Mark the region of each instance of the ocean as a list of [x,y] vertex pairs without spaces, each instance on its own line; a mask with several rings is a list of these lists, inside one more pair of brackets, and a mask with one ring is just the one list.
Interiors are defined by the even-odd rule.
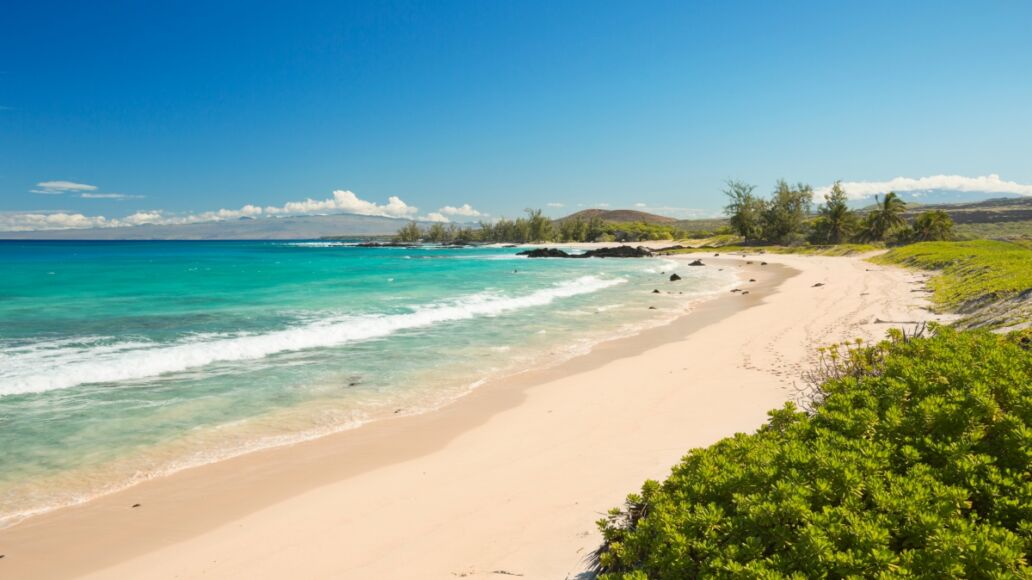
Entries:
[[[728,288],[733,274],[713,268],[685,268],[667,259],[525,259],[513,248],[367,248],[344,242],[78,242],[0,241],[0,526],[56,507],[75,504],[156,476],[267,447],[288,444],[355,427],[382,418],[429,411],[456,399],[492,378],[559,363],[600,342],[669,321],[692,303]],[[675,268],[682,281],[668,282]]]

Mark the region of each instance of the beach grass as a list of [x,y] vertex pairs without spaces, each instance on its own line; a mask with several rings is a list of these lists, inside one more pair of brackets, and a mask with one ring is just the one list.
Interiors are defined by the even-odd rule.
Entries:
[[994,240],[977,240],[958,242],[923,242],[895,248],[884,254],[870,258],[873,263],[898,265],[938,272],[929,282],[935,304],[945,309],[962,311],[975,305],[1007,299],[1029,291],[1032,287],[1032,243],[1028,244]]

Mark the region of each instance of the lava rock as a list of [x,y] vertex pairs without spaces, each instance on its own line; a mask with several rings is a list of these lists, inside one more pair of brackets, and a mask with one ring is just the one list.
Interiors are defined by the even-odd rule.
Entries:
[[535,248],[535,249],[518,252],[517,255],[527,256],[529,258],[569,258],[573,256],[561,250],[554,248]]

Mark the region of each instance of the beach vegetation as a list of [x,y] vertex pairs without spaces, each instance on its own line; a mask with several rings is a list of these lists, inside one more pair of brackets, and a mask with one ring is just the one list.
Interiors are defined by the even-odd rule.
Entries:
[[512,220],[503,218],[492,222],[482,221],[478,227],[460,226],[453,224],[433,223],[423,228],[414,222],[409,222],[398,231],[395,237],[396,241],[409,243],[422,242],[445,244],[495,243],[594,242],[632,242],[683,239],[689,234],[670,224],[662,224],[643,222],[619,222],[605,221],[596,216],[586,219],[579,217],[564,220],[554,221],[544,216],[542,210],[528,209],[526,216]]
[[1030,577],[1029,556],[1032,544],[1032,360],[1028,336],[936,328],[932,336],[907,336],[897,330],[879,345],[846,344],[824,352],[830,362],[809,411],[790,404],[769,413],[769,421],[754,434],[737,434],[706,448],[691,450],[664,482],[650,481],[598,523],[605,540],[596,557],[602,580],[719,577],[867,578]]
[[423,237],[423,232],[419,225],[413,221],[410,221],[397,232],[396,237],[397,241],[407,243],[413,243],[421,241]]
[[842,187],[840,181],[836,181],[829,192],[825,196],[825,202],[818,208],[818,216],[813,222],[810,237],[811,242],[817,244],[839,244],[847,242],[853,238],[858,228],[858,219],[855,212],[848,208],[846,193]]
[[755,186],[734,180],[728,180],[723,193],[729,199],[724,211],[732,231],[742,237],[746,243],[754,243],[762,240],[763,232],[763,215],[766,209],[766,201],[754,194]]
[[907,223],[904,214],[906,203],[894,192],[889,191],[884,197],[875,196],[875,206],[867,212],[864,217],[861,229],[861,238],[866,241],[883,241],[891,238],[893,234],[906,227]]
[[915,241],[942,241],[954,239],[955,235],[955,229],[953,220],[945,211],[939,210],[933,210],[920,213],[914,219],[911,228],[911,238]]
[[1007,304],[1007,311],[996,317],[1001,322],[1013,322],[1023,316],[1032,316],[1032,245],[999,240],[978,240],[953,242],[924,242],[897,247],[870,260],[874,263],[900,265],[935,272],[928,282],[933,302],[939,309],[970,314],[977,310],[1003,303]]
[[813,190],[811,186],[801,183],[791,186],[784,180],[779,180],[771,199],[766,202],[763,214],[762,226],[763,238],[767,243],[774,244],[789,245],[802,243],[808,226],[807,219],[810,212],[813,196]]

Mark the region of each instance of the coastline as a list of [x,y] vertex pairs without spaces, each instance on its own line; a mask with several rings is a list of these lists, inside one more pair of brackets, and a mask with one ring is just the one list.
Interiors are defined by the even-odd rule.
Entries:
[[732,294],[707,301],[670,324],[597,345],[591,352],[549,369],[529,371],[482,387],[438,411],[372,423],[361,428],[290,446],[265,450],[149,481],[91,502],[32,518],[0,533],[0,574],[38,578],[75,576],[96,571],[96,577],[255,576],[446,577],[508,571],[533,578],[581,572],[581,558],[599,543],[592,522],[649,477],[660,478],[687,450],[762,424],[767,410],[792,397],[791,381],[806,364],[814,345],[860,336],[871,339],[888,327],[873,320],[931,319],[907,287],[920,279],[902,270],[879,268],[853,258],[764,256],[771,266],[745,265],[745,260],[720,258],[755,279],[747,296]]

